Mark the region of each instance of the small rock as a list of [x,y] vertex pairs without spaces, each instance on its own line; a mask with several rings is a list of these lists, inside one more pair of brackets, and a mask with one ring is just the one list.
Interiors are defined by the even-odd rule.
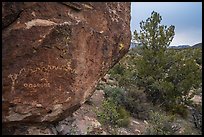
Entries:
[[141,133],[141,131],[137,129],[135,129],[135,132]]
[[71,125],[71,122],[69,125],[63,124],[59,124],[56,128],[56,129],[59,133],[60,134],[62,135],[71,134],[72,130],[73,132],[73,127],[75,126]]
[[145,119],[144,122],[144,123],[148,125],[148,123]]
[[131,122],[135,124],[140,124],[140,123],[134,120]]
[[128,135],[129,134],[125,128],[118,128],[118,133],[122,135]]

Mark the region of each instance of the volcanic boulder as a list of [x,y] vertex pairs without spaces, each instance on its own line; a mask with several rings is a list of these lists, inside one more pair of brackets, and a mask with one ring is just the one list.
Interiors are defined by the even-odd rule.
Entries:
[[109,2],[105,3],[97,2],[98,3],[90,2],[40,2],[42,3],[32,2],[28,3],[24,2],[2,2],[2,66],[3,84],[2,105],[3,109],[2,116],[2,123],[28,122],[32,123],[57,121],[71,114],[83,104],[87,98],[91,96],[100,78],[104,76],[107,71],[125,55],[129,48],[131,36],[130,29],[130,2]]

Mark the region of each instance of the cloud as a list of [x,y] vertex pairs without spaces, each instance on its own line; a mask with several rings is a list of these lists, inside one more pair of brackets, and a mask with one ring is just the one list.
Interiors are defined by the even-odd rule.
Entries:
[[194,29],[186,29],[185,31],[177,32],[175,32],[175,36],[171,44],[169,45],[175,46],[182,45],[186,45],[186,44],[191,46],[196,44],[202,42],[202,30]]
[[131,23],[130,27],[133,34],[134,29],[135,30],[140,31],[139,23],[143,20],[145,21],[148,17],[150,17],[152,11],[156,11],[157,12],[162,16],[162,20],[161,24],[163,25],[167,25],[168,26],[173,25],[176,27],[175,30],[175,34],[176,34],[171,45],[176,45],[185,44],[192,45],[202,41],[202,2],[132,2],[131,7]]

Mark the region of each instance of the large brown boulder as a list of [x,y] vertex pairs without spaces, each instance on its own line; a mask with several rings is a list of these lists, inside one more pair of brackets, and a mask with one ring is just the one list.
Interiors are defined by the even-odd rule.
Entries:
[[3,123],[9,123],[24,122],[32,123],[57,121],[71,114],[83,104],[87,98],[91,96],[100,78],[104,76],[107,71],[127,52],[130,44],[131,35],[130,30],[130,2],[125,2],[121,3],[117,2],[110,3],[90,2],[76,3],[78,2],[54,2],[50,3],[46,2],[39,3],[35,2],[26,3],[22,2],[4,2],[2,5],[2,51],[3,90],[2,99],[3,114],[2,119]]

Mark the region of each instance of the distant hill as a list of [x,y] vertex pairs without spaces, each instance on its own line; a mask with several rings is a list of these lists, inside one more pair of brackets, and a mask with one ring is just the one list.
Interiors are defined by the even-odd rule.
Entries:
[[181,45],[177,46],[169,46],[169,48],[178,49],[186,48],[190,48],[190,46],[188,45]]
[[199,43],[194,45],[193,44],[192,48],[202,48],[202,43]]
[[[202,43],[199,43],[192,46],[188,45],[171,46],[170,46],[167,48],[174,49],[179,49],[192,48],[202,48]],[[131,42],[130,47],[131,48],[136,48],[141,46],[141,44],[133,42]]]
[[169,46],[170,49],[180,49],[193,48],[202,48],[202,43],[199,43],[192,46],[186,45],[173,46]]

